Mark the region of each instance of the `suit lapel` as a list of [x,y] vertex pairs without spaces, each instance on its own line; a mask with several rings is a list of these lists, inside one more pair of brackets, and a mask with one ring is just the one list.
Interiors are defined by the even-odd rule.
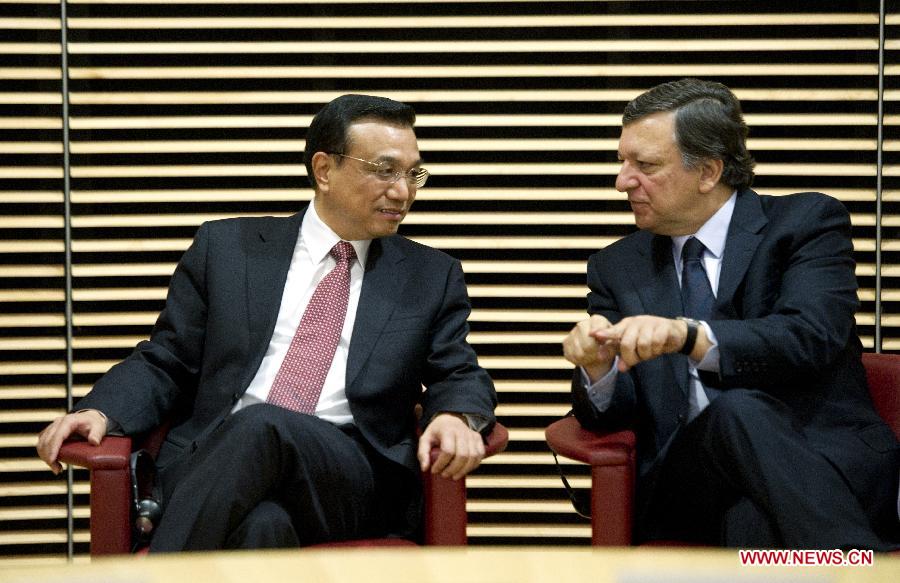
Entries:
[[737,195],[735,207],[729,227],[723,256],[715,308],[716,317],[729,318],[739,317],[739,314],[734,313],[733,304],[734,295],[745,275],[757,248],[763,237],[761,232],[768,221],[762,209],[759,196],[751,190],[747,189]]
[[253,360],[248,367],[248,374],[241,387],[246,388],[258,368],[270,341],[276,321],[287,276],[305,209],[286,219],[273,219],[260,223],[258,227],[247,234],[248,239],[246,257],[246,283],[249,341],[248,354],[252,355]]
[[648,234],[650,245],[642,245],[638,247],[639,252],[645,256],[645,260],[639,262],[629,271],[640,296],[646,313],[669,318],[674,318],[682,314],[682,308],[680,294],[671,249],[672,243],[670,237],[653,235]]
[[[638,261],[629,271],[644,308],[643,313],[652,314],[668,318],[674,318],[683,314],[681,298],[672,252],[672,240],[668,237],[645,233],[649,243],[638,245],[638,252],[644,256],[642,261]],[[688,385],[688,369],[686,359],[669,355],[662,357],[672,377],[675,378],[682,395],[687,395]]]
[[395,308],[409,273],[404,267],[405,256],[393,242],[391,238],[374,239],[369,251],[348,357],[346,377],[346,385],[348,392],[371,353],[374,346]]

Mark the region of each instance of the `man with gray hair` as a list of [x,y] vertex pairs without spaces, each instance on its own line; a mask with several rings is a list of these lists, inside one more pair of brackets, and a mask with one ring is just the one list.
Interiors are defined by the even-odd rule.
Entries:
[[592,255],[588,265],[588,318],[578,323],[563,342],[565,357],[577,366],[573,381],[574,411],[583,426],[604,431],[633,426],[638,436],[636,536],[640,540],[673,539],[727,546],[767,548],[890,548],[900,529],[896,509],[900,448],[894,435],[875,412],[869,398],[854,317],[858,304],[850,218],[842,203],[819,192],[777,197],[760,195],[750,189],[754,163],[745,146],[747,130],[737,98],[724,84],[685,78],[654,87],[627,104],[618,151],[621,166],[615,188],[627,194],[639,231]]

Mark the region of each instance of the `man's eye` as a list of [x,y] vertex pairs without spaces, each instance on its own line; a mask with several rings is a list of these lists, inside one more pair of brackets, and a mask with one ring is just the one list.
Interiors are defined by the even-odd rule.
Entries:
[[393,168],[385,166],[386,167],[380,167],[375,169],[375,174],[380,178],[392,178],[397,173]]

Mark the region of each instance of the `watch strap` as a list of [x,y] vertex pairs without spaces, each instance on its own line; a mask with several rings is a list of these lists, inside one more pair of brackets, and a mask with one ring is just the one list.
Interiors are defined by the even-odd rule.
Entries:
[[684,317],[678,317],[677,319],[686,323],[687,327],[687,334],[683,345],[679,352],[681,354],[690,355],[694,348],[697,339],[700,323],[696,320]]

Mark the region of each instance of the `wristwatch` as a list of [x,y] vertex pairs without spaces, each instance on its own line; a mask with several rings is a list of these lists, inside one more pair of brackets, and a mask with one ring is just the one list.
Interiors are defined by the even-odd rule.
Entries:
[[687,333],[685,341],[682,347],[679,351],[679,354],[690,355],[696,343],[700,322],[694,319],[680,316],[676,319],[686,323],[687,327]]

